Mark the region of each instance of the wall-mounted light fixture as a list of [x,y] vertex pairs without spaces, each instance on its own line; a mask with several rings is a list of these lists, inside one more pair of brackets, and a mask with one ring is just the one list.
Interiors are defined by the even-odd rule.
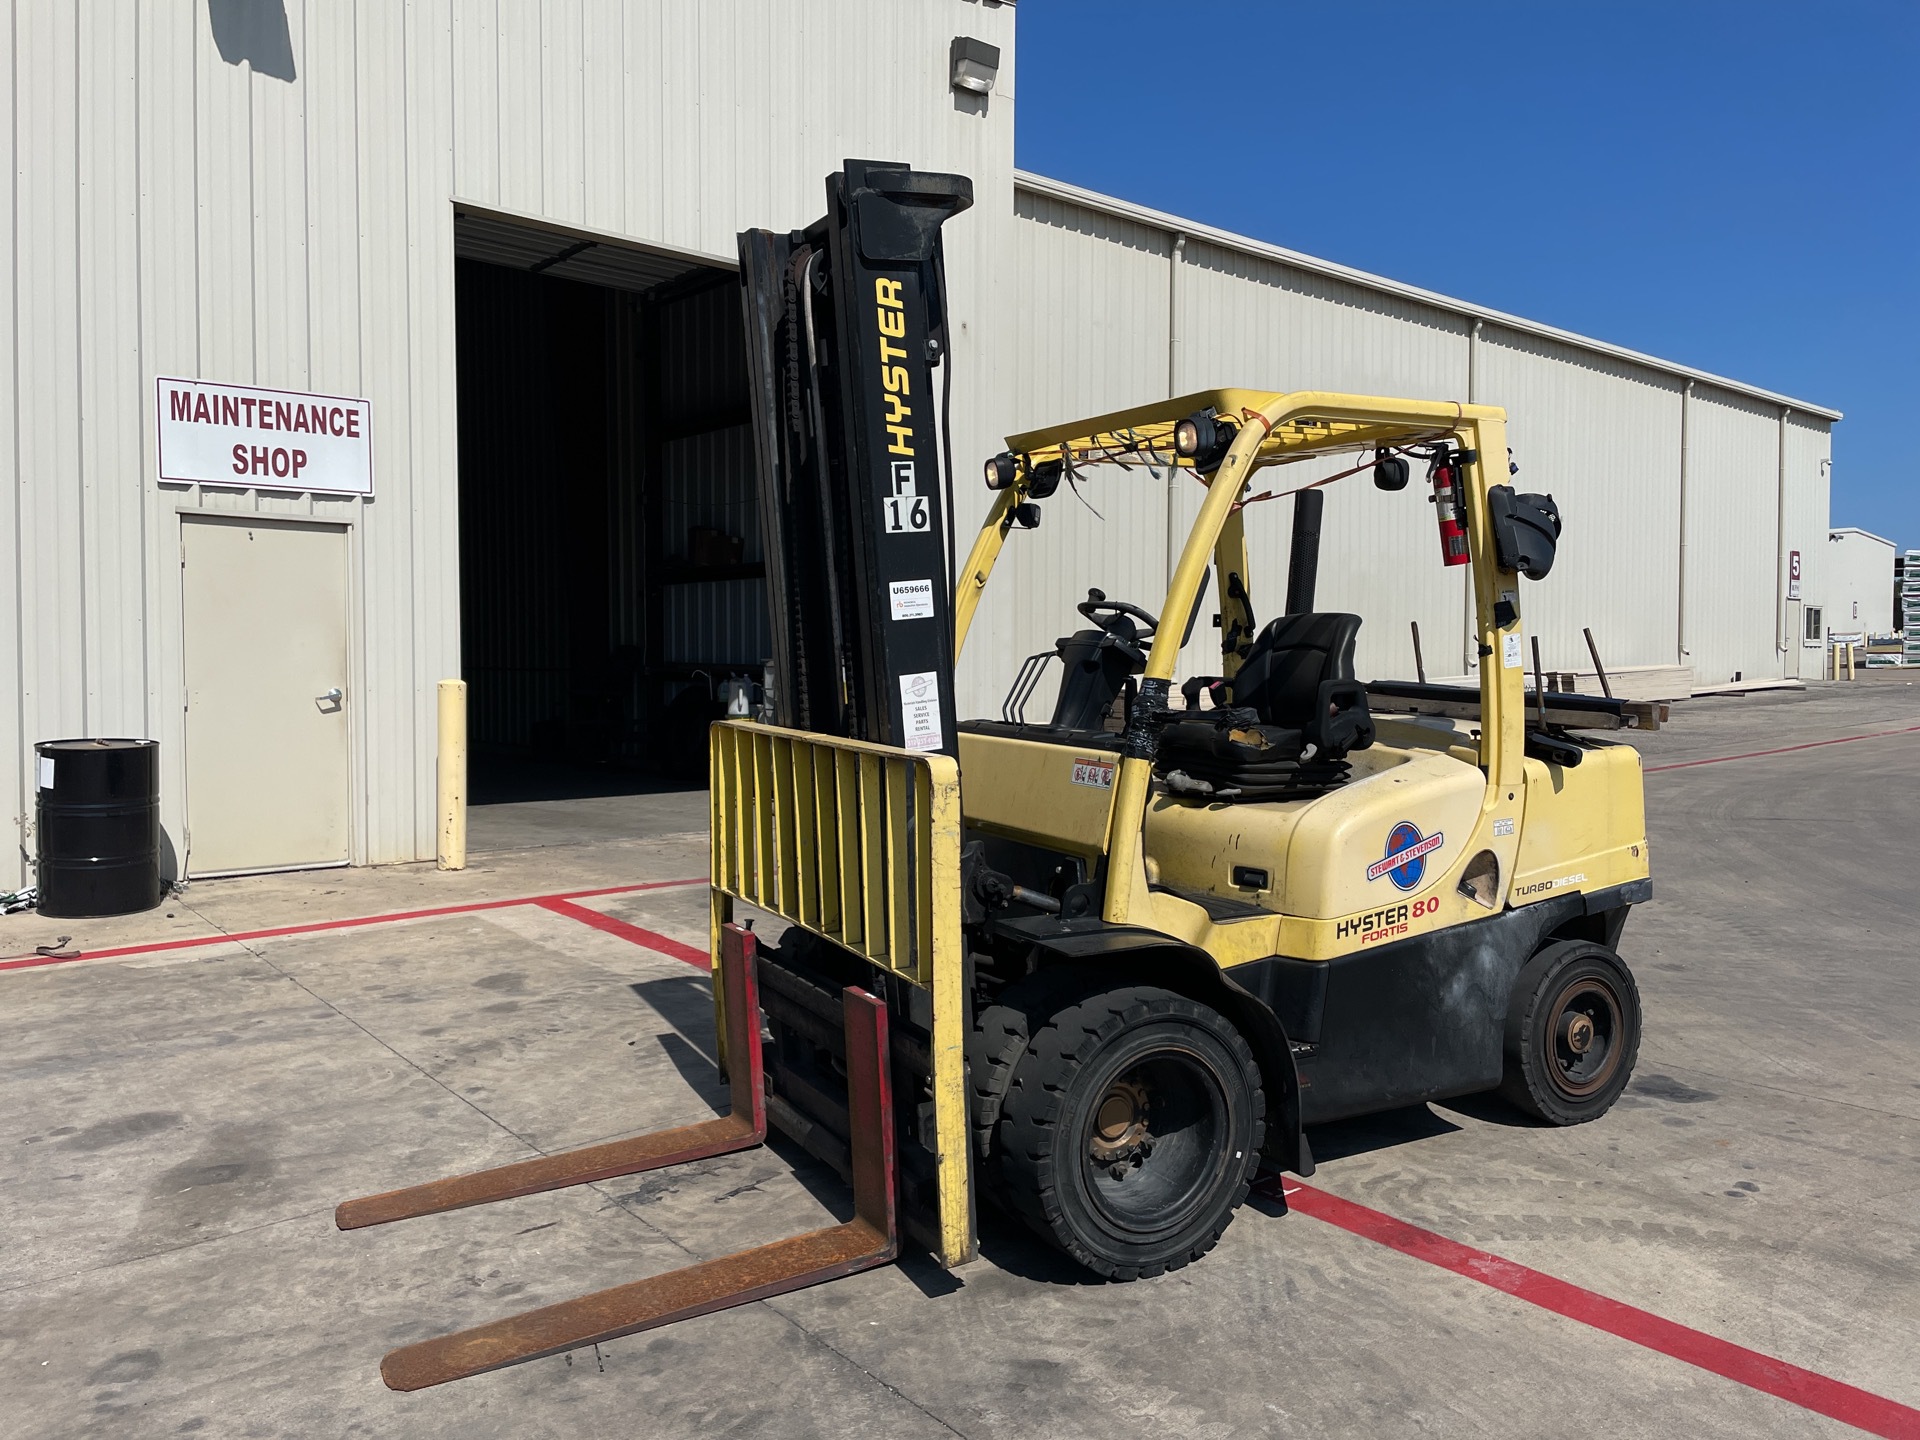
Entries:
[[996,77],[1001,53],[998,47],[971,37],[957,36],[952,40],[950,51],[950,83],[953,90],[983,95],[990,93]]

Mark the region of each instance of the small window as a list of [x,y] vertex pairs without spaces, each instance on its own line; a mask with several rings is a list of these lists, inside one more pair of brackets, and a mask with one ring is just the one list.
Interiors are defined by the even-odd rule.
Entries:
[[1821,607],[1807,606],[1804,611],[1805,626],[1804,635],[1805,642],[1810,644],[1817,643],[1823,638],[1823,613]]

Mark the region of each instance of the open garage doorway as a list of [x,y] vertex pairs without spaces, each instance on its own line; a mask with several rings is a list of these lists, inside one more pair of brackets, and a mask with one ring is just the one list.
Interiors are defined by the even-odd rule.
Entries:
[[745,357],[736,276],[732,270],[463,210],[455,222],[462,657],[469,693],[471,844],[477,851],[671,833],[705,826],[706,725],[721,712],[720,684],[734,675],[758,680],[768,644]]

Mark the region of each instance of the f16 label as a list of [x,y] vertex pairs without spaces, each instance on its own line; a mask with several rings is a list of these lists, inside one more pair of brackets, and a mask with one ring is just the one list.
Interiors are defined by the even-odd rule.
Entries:
[[927,497],[918,492],[914,461],[892,461],[891,470],[891,494],[884,499],[885,530],[890,533],[926,532],[930,527],[930,512]]

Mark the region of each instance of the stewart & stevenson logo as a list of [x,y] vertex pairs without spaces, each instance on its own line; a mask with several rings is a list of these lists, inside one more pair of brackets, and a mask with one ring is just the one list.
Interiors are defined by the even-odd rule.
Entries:
[[1366,877],[1370,882],[1386,876],[1402,891],[1412,891],[1422,882],[1426,866],[1425,856],[1443,847],[1444,837],[1441,831],[1425,837],[1413,822],[1403,821],[1395,825],[1389,833],[1384,857],[1368,866]]

